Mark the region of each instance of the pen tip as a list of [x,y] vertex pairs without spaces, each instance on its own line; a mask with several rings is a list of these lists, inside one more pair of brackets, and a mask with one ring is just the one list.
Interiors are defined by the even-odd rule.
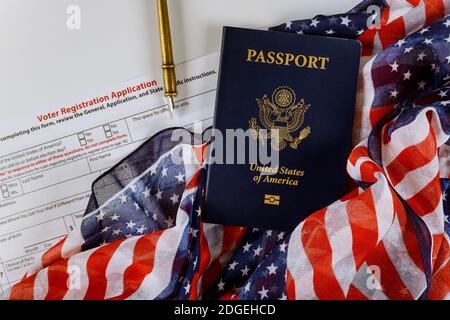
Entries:
[[173,97],[169,96],[167,98],[168,107],[171,118],[172,119],[173,119],[174,113],[174,104]]

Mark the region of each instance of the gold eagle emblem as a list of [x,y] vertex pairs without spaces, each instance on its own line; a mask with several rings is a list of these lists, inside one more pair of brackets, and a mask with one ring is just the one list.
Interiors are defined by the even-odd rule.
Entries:
[[[301,127],[304,121],[304,116],[310,105],[305,103],[304,99],[296,100],[295,91],[285,85],[274,90],[271,101],[266,95],[261,99],[257,98],[256,100],[259,107],[259,117],[261,124],[269,131],[265,133],[261,132],[261,128],[258,125],[257,120],[254,116],[249,122],[251,134],[254,139],[271,140],[272,147],[276,150],[283,150],[289,145],[292,149],[297,149],[300,142],[308,137],[312,131],[309,126],[304,128],[300,131],[299,136],[294,138],[292,135]],[[278,135],[273,135],[272,130],[278,130]]]

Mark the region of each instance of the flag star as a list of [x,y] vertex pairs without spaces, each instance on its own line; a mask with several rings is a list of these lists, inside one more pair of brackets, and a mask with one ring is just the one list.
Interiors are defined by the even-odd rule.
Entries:
[[286,29],[291,29],[292,23],[293,22],[289,21],[286,23],[285,29],[288,30]]
[[433,43],[432,39],[424,38],[426,39],[422,42],[425,44],[430,45]]
[[450,43],[450,33],[448,37],[444,39],[447,43]]
[[224,283],[222,279],[219,280],[221,281],[217,284],[218,288],[219,291],[223,291],[224,290],[225,282]]
[[412,74],[409,69],[407,72],[403,74],[404,76],[404,80],[410,80],[410,79],[412,75]]
[[248,252],[251,246],[251,244],[247,242],[246,245],[243,246],[243,253]]
[[162,200],[162,191],[158,189],[158,190],[155,196],[157,200]]
[[152,214],[152,217],[156,222],[157,218],[157,213],[156,212]]
[[418,55],[417,61],[422,61],[426,56],[426,54],[422,52]]
[[446,201],[447,195],[446,191],[445,193],[444,191],[442,195],[443,201]]
[[269,267],[265,267],[268,269],[269,273],[269,275],[273,274],[276,275],[276,271],[278,267],[276,266],[272,263]]
[[248,281],[244,288],[244,293],[251,291],[250,290],[251,283],[252,282]]
[[332,16],[327,20],[329,20],[331,25],[336,24],[336,22],[338,18],[334,16]]
[[235,270],[235,268],[238,264],[239,263],[235,260],[233,263],[229,264],[229,270]]
[[450,55],[446,57],[447,63],[448,64],[450,64]]
[[401,46],[407,42],[403,39],[400,40],[395,44],[399,47],[403,47]]
[[284,292],[282,295],[278,300],[287,300],[287,297]]
[[201,210],[199,207],[196,211],[199,217],[201,216]]
[[282,252],[286,252],[286,249],[287,245],[284,241],[281,245],[279,245],[281,253]]
[[137,231],[139,234],[143,234],[146,229],[146,227],[147,226],[143,225],[141,227],[137,229]]
[[299,30],[301,31],[297,31],[297,34],[301,34],[300,35],[305,33],[302,31],[304,30]]
[[119,220],[119,216],[116,214],[115,214],[109,218],[111,219],[109,220],[114,221],[118,221]]
[[268,237],[272,236],[272,230],[270,230],[266,231],[267,238]]
[[134,201],[133,203],[133,207],[134,206],[136,210],[140,210],[140,207],[138,203]]
[[101,209],[98,214],[94,216],[97,218],[97,222],[103,220],[103,218],[105,215],[105,214]]
[[422,35],[427,32],[429,31],[429,27],[425,27],[427,28],[424,28],[418,32]]
[[311,20],[311,22],[310,26],[313,27],[317,27],[317,25],[318,25],[320,21],[318,20],[316,19],[318,18],[315,18]]
[[389,64],[392,69],[391,72],[398,72],[398,68],[399,66],[396,61],[396,59],[393,64]]
[[188,282],[190,281],[188,281],[186,286],[184,287],[186,295],[187,294],[191,291],[190,290],[191,284]]
[[161,172],[161,176],[163,177],[167,177],[168,173],[167,175],[168,171],[168,168],[164,167],[163,168]]
[[410,53],[413,49],[413,47],[407,47],[406,49],[405,47],[404,53]]
[[450,74],[447,74],[446,78],[445,76],[443,80],[446,81],[450,80]]
[[449,216],[448,215],[444,215],[444,217],[445,223],[449,224],[450,223],[449,220]]
[[279,241],[283,240],[285,233],[286,232],[280,232],[277,237],[277,238]]
[[365,31],[366,30],[362,29],[358,31],[357,34],[358,35],[362,35]]
[[143,192],[141,193],[143,194],[145,199],[149,198],[151,190],[146,186]]
[[134,223],[131,219],[127,224],[126,222],[127,228],[132,229],[135,227],[136,223]]
[[442,90],[438,95],[442,98],[446,97],[447,95],[447,91]]
[[450,104],[450,101],[448,100],[444,101],[443,100],[440,104],[444,106],[444,107]]
[[426,82],[422,81],[421,81],[418,83],[419,89],[425,89]]
[[248,276],[248,272],[250,271],[250,267],[249,269],[247,266],[246,264],[245,268],[240,270],[242,272],[242,276]]
[[113,236],[114,235],[118,235],[122,232],[120,228],[118,229],[116,229],[112,231]]
[[260,246],[258,246],[257,249],[252,250],[254,251],[254,256],[258,256],[260,255],[263,248]]
[[199,230],[194,228],[190,228],[190,229],[189,233],[191,234],[193,238],[197,237],[197,234]]
[[257,232],[260,230],[258,228],[254,228],[253,227],[252,232]]
[[352,21],[348,18],[348,16],[345,17],[342,17],[341,20],[341,24],[346,25],[348,27],[350,22]]
[[179,202],[179,195],[178,195],[174,193],[170,199],[174,205]]
[[152,166],[151,166],[149,170],[151,176],[152,175],[156,174],[157,167],[158,166],[154,165]]
[[167,217],[169,218],[165,220],[165,222],[167,225],[167,227],[173,227],[174,225],[174,219],[170,217]]
[[332,29],[328,30],[326,30],[326,34],[331,35],[335,33],[336,32]]
[[184,176],[181,172],[176,176],[174,177],[177,178],[178,182],[184,182]]
[[261,299],[268,298],[268,294],[267,296],[268,291],[269,290],[265,289],[264,285],[260,291],[258,291],[258,295],[259,294],[261,295]]
[[107,232],[110,228],[111,227],[105,226],[101,231],[101,233],[103,233]]
[[127,198],[125,194],[123,194],[119,197],[121,201],[121,204],[127,203]]
[[450,19],[447,19],[449,20],[445,20],[447,21],[443,23],[446,27],[446,28],[450,27]]
[[392,91],[390,91],[390,96],[396,98],[398,96],[399,92],[395,89]]
[[129,238],[133,236],[131,233],[129,233],[124,236],[127,238]]

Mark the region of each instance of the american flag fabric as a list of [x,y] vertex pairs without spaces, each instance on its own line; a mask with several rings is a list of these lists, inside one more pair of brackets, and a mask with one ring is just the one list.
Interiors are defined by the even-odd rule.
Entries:
[[[170,141],[171,129],[161,132],[93,183],[91,198],[80,228],[44,254],[37,265],[5,295],[10,299],[328,299],[450,299],[450,234],[448,192],[450,181],[450,100],[450,15],[450,0],[393,0],[389,1],[365,1],[345,14],[288,22],[272,29],[277,31],[359,39],[363,45],[354,133],[355,147],[348,158],[347,171],[355,187],[346,196],[302,221],[292,233],[201,223],[205,173],[205,153],[207,142],[194,139],[189,145]],[[372,4],[381,8],[380,28],[368,28],[368,9]]]

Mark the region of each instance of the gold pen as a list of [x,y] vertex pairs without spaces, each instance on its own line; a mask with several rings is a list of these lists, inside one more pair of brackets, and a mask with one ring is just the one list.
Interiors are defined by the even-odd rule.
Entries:
[[168,106],[171,117],[173,119],[174,105],[173,97],[178,96],[176,79],[175,66],[173,59],[173,54],[170,30],[169,16],[168,11],[167,0],[157,0],[158,12],[159,28],[160,42],[162,61],[162,66],[164,90],[164,96],[167,97]]

